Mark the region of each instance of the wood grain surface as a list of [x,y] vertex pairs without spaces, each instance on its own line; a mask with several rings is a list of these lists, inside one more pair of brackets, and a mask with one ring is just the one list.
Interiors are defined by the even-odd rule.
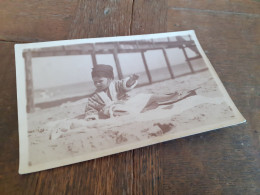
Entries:
[[[69,0],[38,1],[30,0],[0,1],[0,139],[0,194],[7,194],[254,194],[260,194],[260,63],[260,2],[251,0],[217,1],[163,0],[159,1],[151,0],[101,0],[97,1]],[[167,142],[68,166],[26,175],[18,175],[19,153],[18,129],[14,51],[14,42],[32,42],[93,37],[118,36],[186,30],[194,29],[202,46],[234,102],[247,120],[246,124],[222,129]]]

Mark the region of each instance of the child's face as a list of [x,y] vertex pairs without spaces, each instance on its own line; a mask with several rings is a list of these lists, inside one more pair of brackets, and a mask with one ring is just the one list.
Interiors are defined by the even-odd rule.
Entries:
[[111,82],[111,79],[104,77],[93,77],[93,80],[94,84],[98,91],[102,91],[108,88]]

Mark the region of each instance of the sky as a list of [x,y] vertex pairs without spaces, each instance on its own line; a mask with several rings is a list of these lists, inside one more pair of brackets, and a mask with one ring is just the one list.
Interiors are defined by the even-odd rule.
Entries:
[[[74,55],[72,56],[64,56],[46,57],[42,57],[32,58],[32,65],[33,83],[34,89],[41,89],[65,85],[87,82],[92,80],[91,75],[91,70],[93,66],[92,60],[90,55]],[[140,53],[128,53],[126,54],[119,54],[118,56],[121,66],[123,75],[127,75],[140,72],[144,72],[145,70],[141,55]],[[166,67],[166,62],[164,58],[163,52],[160,50],[145,51],[145,55],[149,69],[151,70],[163,67]],[[183,53],[181,49],[175,48],[166,50],[170,63],[172,66],[180,64],[185,62],[185,58]],[[116,68],[114,59],[112,54],[106,54],[104,55],[96,55],[97,63],[100,64],[108,64],[114,67],[114,75],[117,76]],[[189,57],[194,57],[195,53],[187,48],[187,53]]]

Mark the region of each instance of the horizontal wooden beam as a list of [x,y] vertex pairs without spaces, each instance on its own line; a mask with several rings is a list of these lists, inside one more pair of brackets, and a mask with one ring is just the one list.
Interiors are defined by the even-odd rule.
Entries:
[[[39,50],[35,51],[31,50],[25,50],[24,53],[31,52],[31,56],[34,57],[43,57],[60,56],[79,55],[90,55],[93,53],[93,49],[83,50],[85,49],[79,50],[81,49],[71,50],[64,50],[66,49],[58,50],[52,50],[48,49],[50,50]],[[180,48],[184,47],[180,44],[181,45],[172,45],[162,46],[164,45],[157,47],[159,46],[140,48],[132,48],[126,49],[118,48],[117,51],[119,53],[134,53],[145,52],[151,50],[156,50],[169,49],[176,48]],[[113,54],[114,50],[114,47],[113,49],[100,49],[98,50],[94,49],[95,54]]]

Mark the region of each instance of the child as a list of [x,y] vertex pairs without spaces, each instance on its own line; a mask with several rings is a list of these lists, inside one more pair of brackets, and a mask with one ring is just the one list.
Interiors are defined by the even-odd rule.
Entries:
[[113,68],[109,65],[100,64],[95,66],[92,70],[92,77],[96,90],[95,92],[88,100],[85,111],[85,119],[90,120],[103,119],[111,117],[111,112],[110,108],[111,108],[113,104],[121,100],[125,100],[127,97],[126,93],[132,89],[137,85],[137,81],[138,77],[137,75],[133,75],[122,80],[114,80]]

